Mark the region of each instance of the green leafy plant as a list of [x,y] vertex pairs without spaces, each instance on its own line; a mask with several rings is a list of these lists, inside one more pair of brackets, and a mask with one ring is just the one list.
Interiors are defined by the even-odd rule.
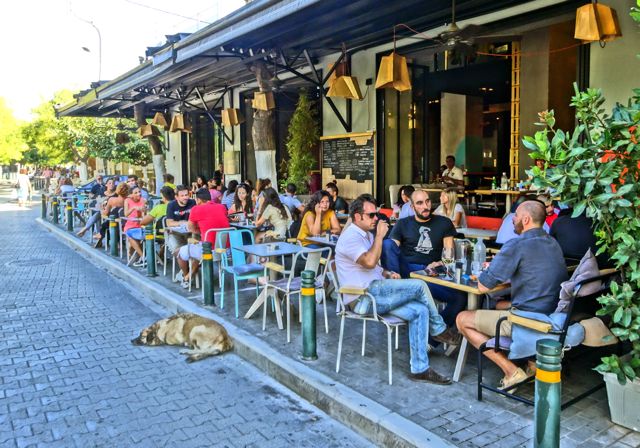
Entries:
[[576,109],[577,126],[571,133],[556,129],[553,110],[539,113],[540,123],[544,129],[524,138],[523,143],[531,152],[531,158],[545,160],[545,169],[534,167],[528,171],[534,188],[549,188],[565,203],[572,207],[574,218],[584,213],[594,221],[594,232],[598,241],[598,254],[606,251],[621,274],[621,281],[612,283],[611,292],[598,299],[602,306],[597,315],[612,316],[612,333],[623,341],[631,341],[631,359],[624,359],[614,355],[603,358],[598,371],[615,373],[621,383],[638,378],[640,373],[640,187],[638,183],[640,175],[640,89],[635,89],[626,106],[617,104],[610,116],[603,112],[604,97],[599,89],[589,89],[582,93],[574,86],[576,91],[571,103]]
[[[573,208],[573,217],[585,214],[592,218],[599,247],[598,254],[606,251],[621,274],[621,281],[611,283],[611,293],[602,296],[599,300],[602,307],[596,314],[612,316],[611,332],[622,341],[629,341],[631,348],[629,356],[621,357],[615,355],[604,357],[596,371],[614,373],[621,384],[638,379],[640,374],[640,184],[640,89],[635,89],[626,106],[617,103],[611,115],[604,114],[604,99],[599,89],[589,89],[581,93],[574,84],[575,94],[570,104],[576,108],[577,127],[569,134],[555,128],[555,119],[552,111],[540,113],[540,124],[545,128],[531,137],[524,137],[523,144],[530,150],[532,159],[545,159],[545,169],[534,167],[528,171],[534,186],[539,188],[548,187]],[[640,0],[636,0],[638,7],[631,8],[631,18],[640,24]]]
[[305,90],[301,90],[298,102],[288,128],[288,136],[286,145],[289,158],[286,178],[281,181],[281,186],[285,186],[289,183],[294,183],[297,187],[298,193],[306,193],[309,188],[309,183],[310,173],[316,162],[311,150],[318,144],[319,138],[319,133],[318,124],[315,116],[315,112]]

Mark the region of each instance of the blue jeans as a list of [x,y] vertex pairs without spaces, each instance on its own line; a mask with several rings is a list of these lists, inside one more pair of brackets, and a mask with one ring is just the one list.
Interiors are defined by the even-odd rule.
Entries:
[[[446,330],[447,326],[437,311],[435,304],[426,284],[422,280],[409,279],[405,280],[375,280],[368,286],[368,291],[376,300],[378,314],[391,314],[408,322],[409,330],[410,354],[410,367],[412,373],[421,373],[429,368],[429,363],[427,351],[427,342],[429,334],[438,335]],[[367,313],[372,312],[372,307],[363,297],[364,305],[358,312]]]

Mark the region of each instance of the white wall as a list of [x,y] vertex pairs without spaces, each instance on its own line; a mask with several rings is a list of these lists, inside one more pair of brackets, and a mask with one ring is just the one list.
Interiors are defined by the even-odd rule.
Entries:
[[640,60],[637,56],[640,52],[640,26],[632,20],[628,13],[631,7],[635,5],[635,0],[607,0],[606,4],[616,10],[622,34],[622,37],[607,43],[605,47],[601,48],[598,43],[591,43],[590,60],[590,87],[601,88],[606,99],[605,110],[609,113],[616,102],[626,104],[628,99],[632,94],[632,89],[640,87]]
[[[168,150],[165,154],[165,162],[166,172],[173,175],[177,184],[187,181],[182,178],[182,164],[183,162],[181,158],[181,132],[177,132],[171,133],[167,132],[166,135],[165,140]],[[187,161],[184,161],[185,164]]]

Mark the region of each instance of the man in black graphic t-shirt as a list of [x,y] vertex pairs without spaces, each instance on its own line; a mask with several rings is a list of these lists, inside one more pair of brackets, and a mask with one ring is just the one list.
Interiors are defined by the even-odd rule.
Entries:
[[189,189],[183,185],[176,186],[176,199],[168,203],[166,217],[166,228],[184,226],[184,233],[172,231],[166,235],[166,244],[171,253],[176,256],[181,246],[187,245],[188,239],[188,235],[186,227],[191,208],[195,207],[195,201],[189,198]]
[[[408,277],[410,272],[437,266],[441,264],[442,251],[444,247],[454,247],[453,237],[457,234],[451,219],[431,214],[431,202],[427,193],[421,190],[416,190],[411,196],[411,205],[416,215],[400,219],[393,228],[389,237],[394,243],[385,245],[393,251],[393,246],[397,246],[400,254],[386,256],[385,259],[392,263],[396,257],[399,267],[399,272],[403,278]],[[467,297],[466,293],[453,290],[439,285],[429,284],[429,289],[434,299],[447,303],[446,307],[441,314],[447,325],[453,326],[458,313],[466,308]],[[389,266],[382,266],[393,271],[393,264]]]

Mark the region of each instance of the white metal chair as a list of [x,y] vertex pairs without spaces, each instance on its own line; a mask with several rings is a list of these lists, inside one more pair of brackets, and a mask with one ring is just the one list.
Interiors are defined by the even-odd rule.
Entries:
[[[271,262],[265,263],[266,268],[285,274],[285,277],[277,280],[269,280],[266,285],[267,290],[272,287],[275,296],[277,297],[277,292],[285,293],[286,311],[287,335],[287,342],[291,341],[290,322],[291,306],[290,297],[293,293],[299,295],[299,309],[301,300],[301,277],[296,274],[296,265],[300,256],[306,260],[304,270],[312,270],[315,274],[315,286],[316,294],[321,296],[321,301],[324,310],[325,330],[328,334],[328,320],[326,304],[326,296],[324,288],[324,283],[331,259],[332,251],[330,247],[316,249],[304,249],[294,255],[292,262],[291,269],[287,272],[283,265]],[[265,299],[263,313],[263,331],[266,327],[266,313],[268,300]]]
[[[392,335],[395,329],[395,349],[398,350],[398,337],[399,327],[406,325],[406,321],[398,317],[389,314],[379,315],[377,311],[376,299],[363,288],[346,286],[340,287],[336,274],[335,276],[339,287],[338,292],[338,314],[341,318],[336,366],[336,372],[339,373],[344,332],[345,319],[360,320],[363,324],[361,356],[365,356],[366,330],[367,321],[377,322],[385,325],[387,332],[387,340],[388,348],[387,352],[388,372],[388,384],[392,385]],[[358,301],[367,296],[371,300],[372,312],[369,314],[362,315],[353,312],[344,300],[344,295],[358,295]],[[335,261],[332,261],[332,270],[335,274]]]

